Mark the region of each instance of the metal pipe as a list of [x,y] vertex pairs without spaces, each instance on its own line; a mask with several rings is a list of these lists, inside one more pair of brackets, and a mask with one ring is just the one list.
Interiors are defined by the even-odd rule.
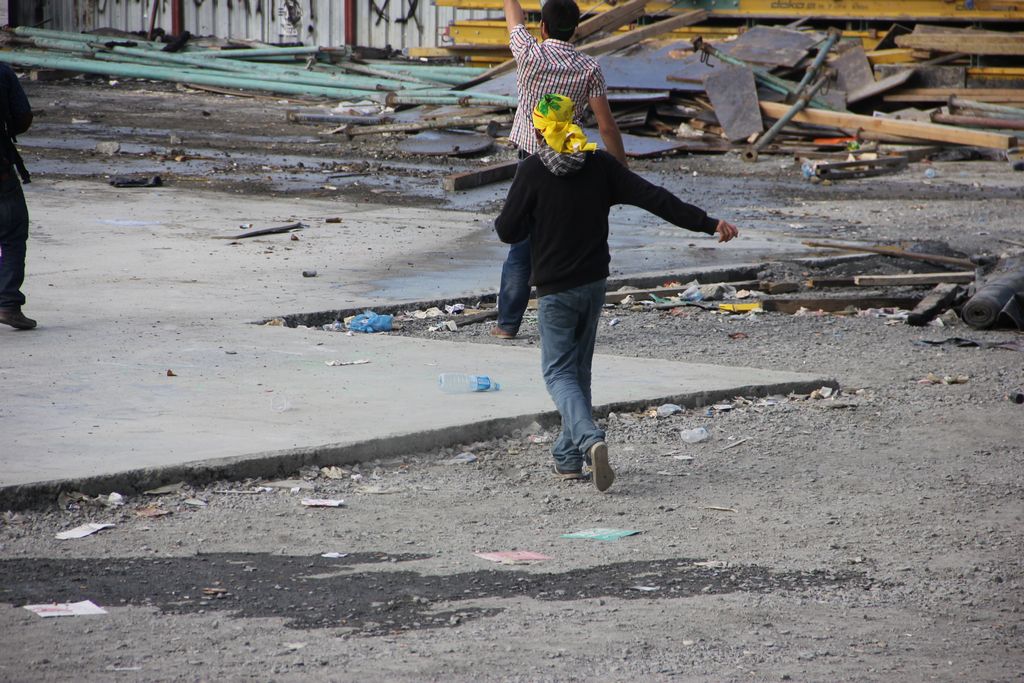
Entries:
[[1024,119],[1008,119],[984,117],[964,116],[934,112],[930,117],[933,122],[963,126],[981,128],[1008,130],[1024,130]]
[[217,58],[248,59],[288,55],[303,55],[314,54],[320,51],[319,46],[296,46],[292,47],[225,49],[217,50],[206,49],[201,54],[207,58]]
[[987,103],[963,98],[955,96],[951,96],[947,103],[950,108],[967,109],[993,113],[1004,114],[1020,118],[1024,118],[1024,109],[1010,106]]
[[361,100],[368,99],[379,102],[385,99],[384,93],[371,93],[363,90],[318,86],[244,78],[236,74],[228,75],[181,67],[169,68],[128,64],[20,51],[0,51],[0,61],[20,65],[62,69],[115,77],[136,78],[241,89],[252,89],[283,94],[324,97],[343,100]]
[[[744,61],[722,52],[705,42],[698,36],[692,42],[695,53],[701,51],[708,55],[713,56],[726,63],[750,69],[757,80],[770,89],[792,98],[795,92],[795,84],[780,78],[759,67],[754,66]],[[829,110],[835,109],[827,103],[814,97],[810,103],[818,108]]]
[[783,116],[750,147],[743,154],[743,158],[747,161],[757,161],[759,152],[771,142],[776,136],[792,119],[795,115],[804,109],[813,98],[814,94],[828,81],[827,75],[818,80],[815,84],[806,90]]
[[85,43],[128,42],[136,43],[136,47],[147,47],[161,51],[165,44],[133,38],[129,40],[93,34],[88,34],[27,27],[16,27],[7,31],[13,31],[16,35],[35,38],[44,38]]
[[[325,86],[337,86],[369,90],[377,90],[382,89],[397,90],[406,88],[408,84],[395,80],[374,79],[360,76],[336,75],[320,72],[314,72],[278,65],[261,64],[257,65],[238,63],[233,60],[211,60],[195,55],[158,52],[152,52],[142,49],[118,46],[109,50],[116,55],[126,55],[155,62],[175,64],[226,71],[241,74],[248,78],[256,78],[262,80],[291,82]],[[97,58],[110,59],[101,53],[96,54]]]
[[813,81],[832,48],[841,37],[842,32],[834,28],[829,28],[827,37],[819,48],[816,57],[797,86],[796,95],[802,94],[807,86]]
[[493,105],[515,107],[518,101],[515,97],[482,93],[442,91],[446,94],[413,94],[388,93],[384,102],[389,106],[412,105],[459,105],[463,106],[484,105]]

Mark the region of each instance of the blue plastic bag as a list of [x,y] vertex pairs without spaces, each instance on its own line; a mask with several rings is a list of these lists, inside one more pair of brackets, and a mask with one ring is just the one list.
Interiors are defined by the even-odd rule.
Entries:
[[393,316],[377,314],[371,310],[368,310],[363,313],[355,316],[348,324],[348,328],[352,331],[371,333],[375,332],[392,331],[392,326]]

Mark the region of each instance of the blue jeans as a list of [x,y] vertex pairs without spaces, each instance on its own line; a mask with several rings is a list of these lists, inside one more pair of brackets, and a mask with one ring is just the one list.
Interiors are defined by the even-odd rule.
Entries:
[[29,220],[28,212],[20,182],[12,171],[0,180],[0,308],[12,309],[19,308],[25,304],[25,298],[20,289],[24,279],[26,248]]
[[591,369],[598,323],[605,296],[606,280],[598,281],[539,298],[539,326],[541,339],[543,376],[548,390],[562,418],[562,430],[551,451],[558,468],[564,471],[573,471],[581,469],[586,451],[595,443],[605,439],[605,433],[596,426],[592,416]]
[[498,297],[498,326],[504,330],[514,334],[518,332],[528,303],[531,288],[530,279],[532,269],[530,253],[530,243],[527,239],[521,242],[511,245],[501,271],[501,279]]

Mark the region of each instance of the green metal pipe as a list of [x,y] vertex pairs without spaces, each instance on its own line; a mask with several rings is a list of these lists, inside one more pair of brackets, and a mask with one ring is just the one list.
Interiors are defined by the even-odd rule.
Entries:
[[427,91],[422,94],[388,93],[384,102],[389,106],[414,105],[460,105],[464,106],[481,105],[491,105],[516,107],[518,98],[507,96],[479,93],[475,94],[464,91],[455,92],[447,91],[440,93],[436,91]]
[[241,49],[206,50],[201,53],[204,58],[226,58],[247,60],[255,58],[274,57],[288,55],[303,55],[314,54],[320,51],[319,46],[296,46],[296,47]]
[[257,65],[239,63],[234,60],[212,60],[189,54],[183,55],[159,52],[155,53],[142,49],[126,47],[114,47],[111,51],[113,55],[104,56],[102,52],[97,53],[96,57],[108,60],[111,56],[115,62],[118,56],[124,55],[156,62],[219,70],[241,74],[243,77],[271,81],[302,83],[307,85],[345,87],[367,90],[397,90],[407,87],[406,83],[391,79],[387,80],[347,75],[335,75],[319,72],[314,72],[278,65],[263,64]]
[[27,27],[16,27],[7,31],[13,31],[16,35],[37,38],[52,39],[83,43],[124,42],[128,41],[136,43],[140,47],[148,47],[153,49],[162,50],[166,44],[133,37],[129,38],[123,38],[93,34],[60,31]]
[[29,66],[61,69],[101,75],[110,77],[137,78],[241,89],[252,89],[291,95],[316,96],[344,100],[361,100],[368,99],[380,102],[385,98],[384,93],[371,93],[363,90],[327,87],[242,78],[237,75],[219,74],[182,67],[169,68],[127,64],[20,51],[0,51],[0,62]]

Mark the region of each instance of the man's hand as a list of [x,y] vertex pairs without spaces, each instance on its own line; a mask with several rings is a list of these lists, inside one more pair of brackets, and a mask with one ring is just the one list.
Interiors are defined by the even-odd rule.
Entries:
[[729,241],[738,236],[738,229],[733,225],[723,220],[720,220],[716,228],[716,232],[720,238],[718,240],[720,243]]

